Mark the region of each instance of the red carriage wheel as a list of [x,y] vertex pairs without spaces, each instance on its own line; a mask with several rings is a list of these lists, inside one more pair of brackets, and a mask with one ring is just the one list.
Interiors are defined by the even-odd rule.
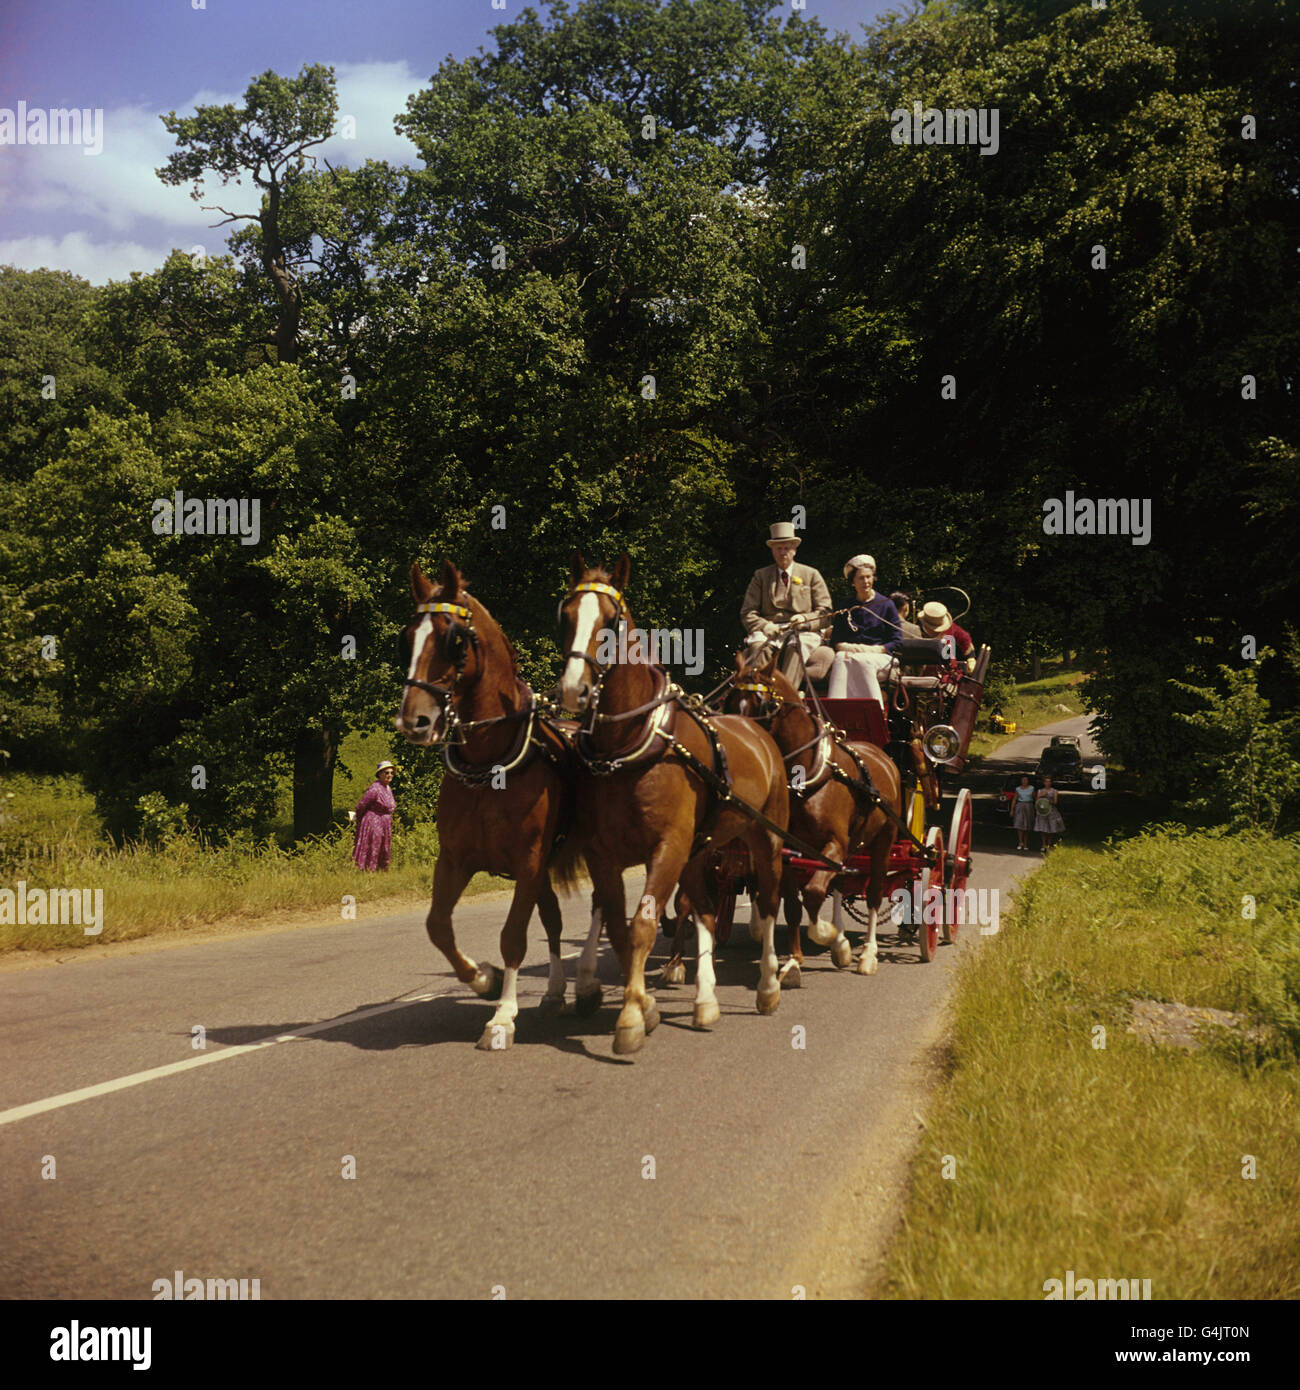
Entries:
[[970,871],[973,824],[972,798],[968,789],[964,788],[958,794],[951,818],[945,862],[945,887],[951,891],[946,898],[944,917],[944,940],[951,942],[957,938],[959,926],[957,916],[955,893],[964,891]]
[[933,862],[926,867],[922,903],[921,920],[918,926],[918,938],[922,962],[931,962],[937,953],[939,934],[938,917],[946,917],[944,887],[945,870],[944,855],[944,843],[942,831],[937,826],[930,829],[925,842],[926,849],[933,851]]

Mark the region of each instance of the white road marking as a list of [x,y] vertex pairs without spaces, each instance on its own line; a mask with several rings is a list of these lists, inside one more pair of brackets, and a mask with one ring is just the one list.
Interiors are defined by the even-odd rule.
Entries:
[[436,995],[430,993],[369,1008],[264,1038],[251,1043],[226,1047],[186,1060],[153,1068],[16,1107],[0,1112],[0,1126],[186,1071],[197,1067],[243,1055],[272,1046],[333,1029],[347,1024],[434,999]]

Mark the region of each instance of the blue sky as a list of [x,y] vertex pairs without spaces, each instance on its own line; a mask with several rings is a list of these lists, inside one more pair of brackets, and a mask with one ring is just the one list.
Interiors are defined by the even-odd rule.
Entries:
[[[0,144],[0,264],[70,270],[98,284],[157,267],[174,246],[221,254],[227,230],[215,230],[185,188],[166,188],[153,173],[175,146],[157,118],[170,110],[189,115],[198,104],[237,101],[252,77],[268,69],[295,75],[304,63],[324,62],[335,67],[341,113],[356,116],[357,139],[332,141],[320,150],[333,163],[358,163],[368,157],[415,162],[414,148],[393,132],[392,119],[449,54],[460,58],[491,44],[489,29],[520,14],[523,0],[505,0],[505,11],[492,9],[492,0],[37,0],[36,4],[0,0],[0,112],[68,107],[103,109],[103,149],[96,155],[69,144]],[[911,8],[904,0],[806,0],[805,13],[856,38],[862,24],[889,10]]]

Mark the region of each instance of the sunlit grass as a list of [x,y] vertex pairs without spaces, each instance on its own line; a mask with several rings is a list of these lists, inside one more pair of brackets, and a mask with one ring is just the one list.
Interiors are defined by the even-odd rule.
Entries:
[[[274,837],[213,847],[186,836],[159,847],[132,844],[118,849],[104,837],[93,803],[75,777],[35,777],[17,772],[0,777],[0,887],[12,888],[20,879],[29,886],[103,889],[105,926],[100,936],[86,937],[78,926],[0,923],[0,949],[66,949],[135,938],[226,920],[252,919],[277,912],[311,909],[341,914],[344,895],[353,896],[359,912],[378,900],[427,894],[437,853],[436,832],[431,824],[394,828],[392,864],[386,873],[363,873],[351,863],[352,830],[342,825],[326,837],[286,849]],[[469,892],[509,886],[502,880],[478,875]],[[357,798],[371,779],[373,764],[357,773]]]
[[[999,936],[966,961],[952,1009],[951,1073],[931,1107],[903,1221],[880,1294],[908,1298],[1042,1298],[1044,1281],[1066,1277],[1151,1279],[1152,1298],[1293,1298],[1300,1294],[1300,1167],[1294,1160],[1300,1121],[1300,928],[1300,842],[1174,831],[1151,832],[1106,851],[1063,847],[1021,890]],[[1151,1045],[1126,1031],[1135,998],[1208,1006],[1243,1013],[1263,1032],[1256,1038],[1225,1029],[1198,1052]],[[942,1177],[945,1155],[955,1161],[955,1177]]]

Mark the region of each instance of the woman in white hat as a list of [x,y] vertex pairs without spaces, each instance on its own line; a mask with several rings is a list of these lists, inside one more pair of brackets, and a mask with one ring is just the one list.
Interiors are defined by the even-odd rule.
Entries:
[[380,761],[376,771],[375,780],[366,790],[353,812],[356,823],[356,834],[353,857],[358,867],[368,871],[386,870],[389,865],[392,827],[392,814],[395,807],[395,798],[390,788],[396,770],[392,761]]
[[874,589],[876,566],[873,556],[859,553],[844,564],[843,572],[854,588],[857,604],[836,617],[831,640],[836,653],[829,677],[828,694],[830,698],[865,697],[882,703],[878,674],[887,668],[900,649],[903,635],[900,616],[892,600]]

